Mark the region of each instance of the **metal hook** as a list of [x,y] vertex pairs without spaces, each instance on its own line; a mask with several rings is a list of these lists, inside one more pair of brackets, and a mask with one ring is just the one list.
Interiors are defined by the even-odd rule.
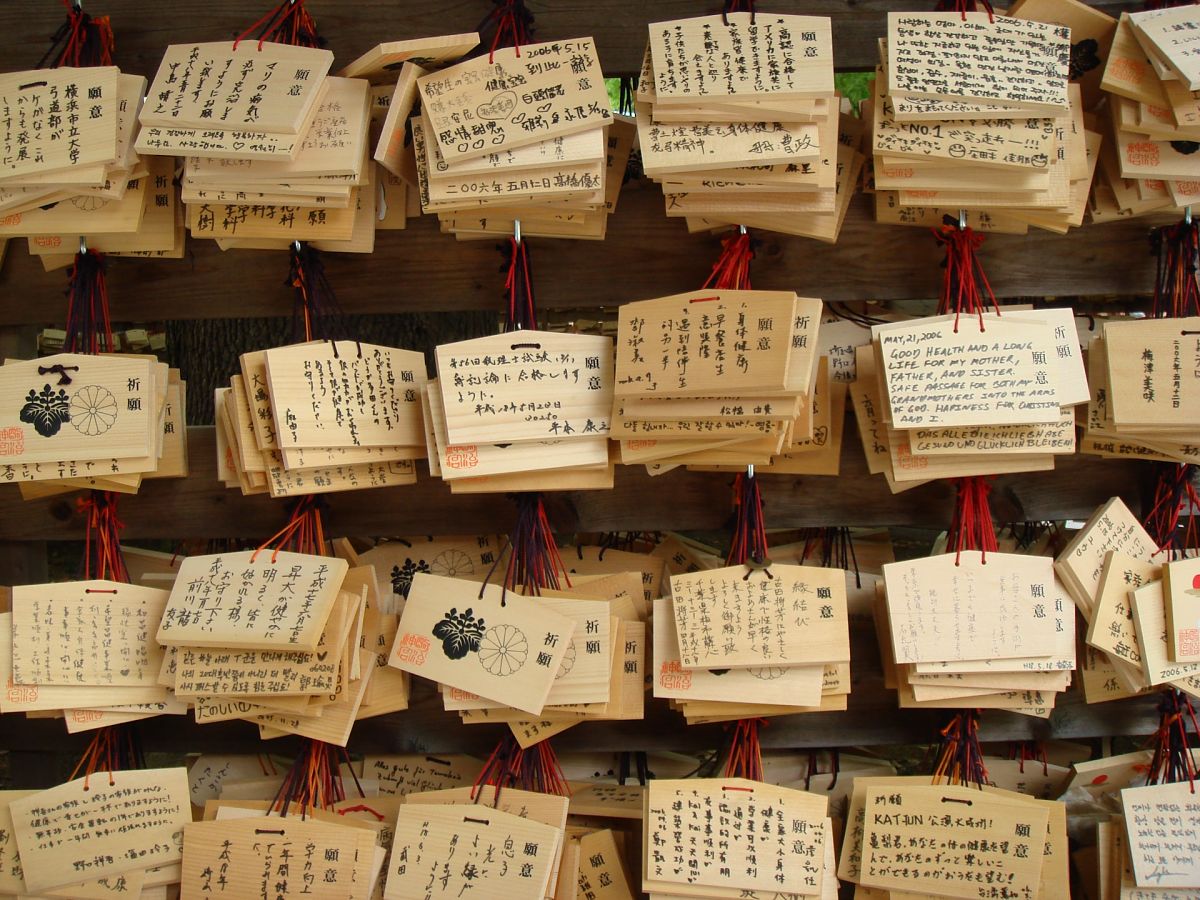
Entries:
[[517,245],[521,244],[522,239],[521,230],[521,223],[519,218],[514,219],[514,239]]
[[298,254],[302,249],[300,240],[293,240],[293,248]]
[[79,254],[86,254],[88,249],[86,240],[86,236],[80,236],[79,243]]
[[1190,205],[1185,208],[1184,224],[1190,226],[1192,223],[1192,208]]
[[754,464],[747,464],[747,477],[751,479],[755,477]]
[[742,236],[743,235],[747,234],[747,230],[746,226],[742,225],[739,225],[739,232]]
[[965,209],[960,208],[958,214],[958,229],[961,231],[966,229],[966,218],[967,214]]

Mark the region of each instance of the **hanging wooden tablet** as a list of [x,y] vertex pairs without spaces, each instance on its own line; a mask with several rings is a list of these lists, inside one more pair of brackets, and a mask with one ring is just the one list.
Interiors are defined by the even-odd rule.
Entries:
[[82,877],[98,878],[181,860],[182,829],[191,816],[186,768],[98,773],[9,802],[27,890],[41,892],[78,881]]
[[481,57],[417,79],[423,107],[434,129],[429,136],[447,160],[468,159],[504,148],[509,149],[607,124],[612,116],[592,38],[583,38],[495,50],[486,61]]
[[607,434],[612,406],[612,340],[606,337],[522,331],[438,346],[436,355],[448,440],[454,444],[497,443],[594,437]]
[[5,147],[0,174],[12,176],[69,170],[96,164],[105,166],[118,160],[118,81],[120,73],[114,66],[17,72],[0,76],[0,98],[5,112],[0,143]]
[[709,102],[714,97],[736,101],[784,98],[825,97],[833,92],[830,20],[826,17],[737,13],[650,24],[649,43],[654,75],[653,88],[658,102]]
[[424,386],[424,361],[420,353],[346,341],[328,341],[267,350],[265,358],[271,403],[277,428],[276,437],[280,448],[328,447],[417,446],[424,442],[419,392]]
[[1022,321],[1019,317],[992,317],[986,324],[973,318],[960,321],[955,317],[875,327],[881,358],[880,378],[886,392],[891,421],[898,428],[959,425],[1052,423],[1058,419],[1061,404],[1056,384],[1050,378],[1055,351],[1053,328],[1046,323]]
[[190,557],[181,564],[158,634],[159,643],[195,647],[212,646],[251,649],[276,649],[282,647],[308,652],[314,652],[348,566],[345,561],[282,551],[259,552],[243,551],[228,554]]
[[[888,91],[902,96],[944,98],[983,103],[1008,103],[1028,109],[1056,112],[1066,110],[1068,65],[1070,49],[1069,31],[1064,27],[979,13],[951,14],[890,12],[888,18],[888,49],[892,69],[889,73]],[[949,68],[936,64],[941,57],[962,59],[963,65]],[[943,48],[943,56],[935,58],[921,48],[933,45]],[[995,72],[1003,72],[1008,78],[996,78]]]
[[1053,653],[1055,625],[1046,608],[1053,576],[1050,559],[1008,554],[964,552],[883,566],[896,662],[907,663],[947,660],[980,660],[1046,655]]
[[311,894],[314,898],[369,900],[376,853],[374,834],[368,830],[293,816],[284,818],[269,817],[188,823],[183,832],[182,897],[204,897],[213,892],[233,891],[244,897],[266,892]]
[[[388,900],[399,900],[420,892],[430,870],[450,869],[449,860],[453,855],[464,860],[461,869],[456,860],[449,880],[461,889],[465,886],[485,885],[488,895],[510,900],[539,900],[547,895],[560,829],[484,806],[466,808],[413,803],[403,806],[397,823],[384,897]],[[495,848],[489,859],[487,847]]]
[[671,577],[671,585],[676,625],[684,668],[715,668],[759,666],[789,666],[850,660],[845,602],[845,578],[841,570],[796,566],[774,565],[745,577],[747,569],[737,566],[720,570]]
[[[734,896],[743,891],[778,891],[784,887],[809,896],[821,893],[826,843],[833,838],[826,830],[826,797],[740,778],[711,778],[695,780],[651,779],[646,790],[646,844],[643,857],[643,890],[686,896]],[[710,815],[722,815],[726,834],[714,835],[706,824]],[[721,853],[692,852],[687,848],[715,845],[722,839]],[[764,804],[772,810],[769,824],[762,825]],[[761,827],[751,831],[749,822],[758,821]]]
[[536,715],[541,712],[575,627],[575,622],[544,607],[536,598],[517,598],[506,602],[504,589],[495,585],[483,585],[421,573],[414,574],[389,664],[409,672]]
[[439,68],[463,57],[479,44],[479,34],[475,32],[382,42],[357,58],[343,68],[337,75],[348,78],[363,78],[374,84],[386,83],[394,79],[396,70],[402,70],[406,62],[429,69]]
[[168,600],[166,591],[108,581],[86,581],[52,585],[25,585],[14,589],[12,630],[13,638],[13,681],[18,684],[39,685],[106,685],[147,686],[155,684],[163,653],[152,637]]
[[265,42],[247,41],[171,45],[167,48],[150,89],[150,100],[143,109],[141,123],[148,126],[258,132],[288,135],[297,134],[316,100],[318,91],[332,63],[333,55],[330,51]]

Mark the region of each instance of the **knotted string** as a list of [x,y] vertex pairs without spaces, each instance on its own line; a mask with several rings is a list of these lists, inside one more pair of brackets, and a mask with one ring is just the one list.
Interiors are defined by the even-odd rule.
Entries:
[[[813,748],[809,753],[808,763],[805,778],[805,790],[810,790],[812,776],[819,774],[820,755],[821,751]],[[831,772],[832,778],[828,790],[832,791],[836,785],[840,772],[840,752],[837,748],[829,751],[831,758]]]
[[988,14],[989,22],[994,21],[994,12],[990,0],[939,0],[934,11],[941,12],[959,12],[965,21],[967,12],[978,12],[981,5]]
[[489,63],[494,63],[494,57],[497,50],[511,47],[515,49],[516,56],[520,57],[520,47],[531,42],[534,30],[534,15],[525,7],[524,0],[492,0],[495,7],[481,22],[477,29],[481,36],[491,32]]
[[1177,224],[1164,226],[1152,230],[1150,238],[1151,247],[1157,258],[1156,276],[1152,316],[1165,318],[1181,318],[1200,315],[1200,282],[1198,278],[1198,254],[1200,250],[1200,220],[1184,221]]
[[763,568],[770,579],[768,550],[762,499],[757,479],[752,470],[735,476],[733,488],[734,519],[733,534],[726,560],[726,566],[746,565],[752,569]]
[[959,228],[952,225],[944,225],[932,230],[935,238],[945,249],[943,282],[938,311],[942,316],[954,312],[954,333],[958,332],[960,315],[977,315],[981,331],[985,331],[983,315],[990,307],[999,315],[1000,309],[978,257],[977,252],[986,237],[968,227]]
[[537,328],[538,322],[527,242],[513,237],[501,248],[505,258],[505,282],[506,314],[504,331],[509,332]]
[[483,797],[483,787],[494,786],[493,806],[498,804],[502,790],[508,788],[560,796],[571,796],[568,784],[549,739],[541,741],[523,750],[512,734],[505,734],[485,763],[472,788],[471,799],[478,803]]
[[306,495],[299,498],[292,507],[287,523],[277,532],[260,545],[252,556],[251,561],[255,561],[260,553],[267,550],[272,550],[272,563],[276,560],[280,552],[292,552],[313,555],[327,555],[322,513],[326,506],[324,500],[315,495]]
[[801,554],[802,563],[819,552],[820,566],[828,568],[838,568],[855,573],[856,587],[861,587],[861,576],[854,548],[853,537],[849,527],[828,526],[810,529],[805,535],[805,541]]
[[1027,740],[1025,741],[1015,741],[1010,745],[1009,758],[1019,762],[1019,771],[1023,774],[1025,770],[1025,763],[1030,761],[1040,764],[1043,770],[1043,775],[1048,775],[1048,760],[1044,745],[1040,741]]
[[978,735],[980,716],[979,710],[964,710],[955,714],[942,731],[933,777],[933,784],[947,783],[953,785],[982,787],[987,782],[988,776]]
[[269,42],[316,49],[324,47],[326,42],[318,33],[315,21],[305,7],[305,0],[284,0],[235,38],[233,47],[236,50],[242,41],[251,37],[258,40],[258,50],[262,49],[264,43]]
[[330,340],[347,339],[344,317],[333,289],[326,275],[321,255],[318,250],[305,243],[293,242],[289,252],[290,267],[287,283],[294,287],[294,297],[292,331],[294,341]]
[[751,290],[750,263],[755,257],[753,243],[748,232],[742,230],[722,240],[722,251],[713,267],[708,279],[702,284],[702,289],[712,288],[718,290]]
[[960,563],[962,550],[977,550],[981,552],[981,561],[986,564],[986,553],[997,552],[998,546],[988,498],[991,488],[985,476],[968,476],[951,480],[956,484],[957,491],[954,513],[947,537],[947,550],[956,553],[956,566]]
[[[516,523],[506,542],[507,560],[502,588],[501,605],[505,606],[508,591],[520,588],[537,597],[543,589],[559,590],[560,580],[569,588],[570,581],[545,511],[542,495],[537,492],[523,492],[512,495],[517,507]],[[480,589],[480,598],[505,554],[501,552]]]
[[1160,725],[1150,740],[1154,751],[1147,779],[1147,785],[1188,782],[1192,794],[1196,792],[1195,782],[1197,774],[1189,739],[1188,723],[1193,734],[1200,734],[1191,700],[1187,695],[1177,689],[1172,688],[1163,693],[1160,709]]
[[[297,756],[272,800],[270,810],[285,818],[292,806],[298,807],[303,819],[313,809],[330,809],[337,803],[346,799],[341,764],[349,770],[360,797],[365,797],[365,793],[356,775],[346,750],[315,739],[305,739]],[[363,810],[379,814],[364,805]]]
[[[1198,466],[1187,464],[1164,463],[1157,467],[1155,486],[1151,507],[1144,523],[1147,531],[1158,547],[1158,553],[1164,554],[1168,560],[1182,559],[1189,551],[1200,547],[1200,533],[1193,510],[1200,508],[1200,500],[1194,483]],[[1186,518],[1186,523],[1181,526],[1181,520]]]
[[119,535],[124,526],[117,513],[118,493],[94,490],[78,501],[79,510],[86,518],[86,533],[83,566],[83,579],[128,582],[129,576],[121,548]]
[[722,14],[723,24],[728,25],[728,15],[732,13],[743,12],[749,12],[751,16],[751,25],[756,25],[756,19],[755,0],[724,0]]
[[146,764],[138,735],[131,722],[120,725],[106,726],[96,731],[83,755],[67,780],[73,780],[82,772],[84,779],[84,790],[88,791],[91,776],[98,772],[108,773],[108,786],[115,786],[114,772],[146,768]]
[[767,720],[759,718],[739,719],[733,727],[729,752],[723,772],[726,778],[740,778],[756,781],[764,781],[761,746],[758,728],[768,726]]
[[66,336],[63,351],[69,353],[95,354],[113,352],[115,345],[110,315],[106,285],[106,265],[104,256],[93,250],[86,250],[76,254],[74,262],[68,272]]
[[52,43],[35,68],[85,67],[111,66],[115,43],[110,18],[106,16],[94,17],[85,12],[71,0],[63,0],[67,13],[67,18],[50,39]]

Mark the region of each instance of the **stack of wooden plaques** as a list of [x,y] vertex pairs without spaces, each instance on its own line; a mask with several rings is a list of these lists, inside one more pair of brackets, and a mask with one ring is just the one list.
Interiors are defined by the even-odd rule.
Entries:
[[637,124],[644,172],[663,185],[667,216],[685,218],[693,231],[735,223],[833,240],[840,225],[840,196],[848,202],[856,177],[853,149],[838,146],[839,104],[833,88],[833,57],[829,17],[732,13],[728,15],[652,23],[637,92]]
[[133,147],[146,84],[145,77],[121,74],[114,66],[17,72],[0,76],[0,88],[11,104],[0,129],[6,151],[0,170],[0,238],[26,236],[31,254],[41,256],[48,270],[68,265],[85,235],[89,246],[107,253],[133,255],[182,256],[182,234],[177,227],[172,161],[143,160]]
[[900,708],[962,709],[971,708],[1004,709],[1044,719],[1049,716],[1057,695],[1069,687],[1076,660],[1074,608],[1056,577],[1050,557],[965,550],[885,565],[875,615],[888,682],[899,691]]
[[182,477],[187,475],[185,412],[186,386],[176,371],[151,356],[60,354],[35,360],[11,362],[0,367],[0,395],[7,399],[4,416],[0,416],[0,481],[21,485],[22,495],[31,498],[89,488],[134,494],[144,478]]
[[1200,461],[1200,429],[1196,425],[1200,396],[1193,379],[1179,375],[1181,365],[1186,367],[1200,346],[1196,336],[1200,328],[1200,317],[1177,319],[1107,319],[1100,334],[1089,343],[1088,366],[1091,391],[1080,449],[1084,452],[1106,457],[1142,459],[1193,464]]
[[778,455],[799,451],[817,438],[813,412],[814,396],[827,369],[819,365],[818,342],[822,302],[785,291],[703,290],[620,305],[612,436],[620,441],[621,463],[665,467],[683,464],[714,466],[767,465]]
[[[465,724],[504,723],[524,748],[587,721],[638,721],[644,716],[644,663],[646,655],[648,604],[643,596],[641,572],[632,571],[608,575],[573,577],[558,590],[541,589],[536,599],[539,607],[549,609],[576,623],[541,710],[531,716],[531,710],[492,699],[475,691],[438,683],[445,709],[457,712]],[[493,658],[494,648],[504,634],[487,632],[480,640],[479,661],[491,674],[503,674],[500,655]],[[508,606],[525,604],[526,598],[514,594],[507,600]],[[538,648],[530,644],[528,650],[534,655]],[[499,589],[484,587],[485,594]],[[518,641],[512,663],[516,664]],[[426,602],[418,595],[417,602]]]
[[1088,402],[1089,387],[1071,309],[1038,309],[974,315],[947,315],[872,326],[873,345],[857,348],[856,380],[850,389],[870,472],[884,474],[893,493],[936,478],[1052,470],[1055,456],[1074,452],[1076,434],[1073,407]]
[[667,698],[693,723],[729,721],[744,718],[845,709],[850,688],[849,627],[845,571],[837,569],[771,563],[754,573],[742,565],[671,576],[671,597],[654,600],[654,695]]
[[880,44],[881,66],[877,71],[872,106],[875,185],[881,221],[897,221],[894,209],[908,207],[943,211],[972,210],[1017,231],[1030,224],[1062,232],[1083,222],[1092,175],[1100,148],[1100,135],[1086,130],[1079,86],[1067,86],[1071,34],[1066,27],[982,13],[921,13],[889,12],[887,41]]
[[215,402],[218,476],[229,487],[279,497],[409,484],[416,483],[414,460],[426,456],[421,406],[426,380],[422,353],[349,341],[317,341],[243,354],[240,373],[231,377],[231,387],[216,390]]
[[371,180],[371,168],[367,165],[368,85],[360,80],[328,77],[333,55],[329,51],[266,42],[246,41],[172,45],[167,48],[139,117],[142,127],[135,145],[141,153],[188,157],[184,185],[187,227],[195,237],[221,239],[224,246],[277,247],[296,240],[331,242],[325,248],[369,252],[374,243],[375,194],[357,189]]
[[371,85],[371,139],[374,161],[414,190],[418,187],[415,156],[408,124],[417,100],[416,78],[456,62],[479,44],[479,34],[467,33],[381,43],[346,66],[338,73],[341,77],[366,79]]
[[[422,110],[411,123],[422,210],[439,214],[443,230],[472,238],[512,232],[518,219],[524,234],[561,237],[603,238],[607,224],[607,202],[615,201],[633,137],[628,124],[612,132],[624,148],[619,166],[609,158],[606,127],[614,122],[593,39],[580,38],[498,50],[437,72],[423,74],[415,65],[409,72]],[[403,73],[396,92],[410,89]],[[412,104],[397,104],[397,115],[404,113]]]
[[1005,885],[995,891],[1040,898],[1065,897],[1071,893],[1071,858],[1067,832],[1067,805],[1056,800],[1042,799],[997,787],[938,783],[927,776],[855,777],[850,797],[837,878],[855,885],[855,893],[870,896],[972,897],[991,890],[990,884]]
[[705,778],[701,779],[652,779],[646,787],[642,887],[652,897],[675,898],[773,895],[784,891],[795,897],[831,898],[837,895],[835,840],[826,795],[739,778]]
[[522,330],[444,345],[436,349],[438,377],[425,392],[426,439],[431,472],[450,483],[453,492],[589,489],[612,488],[613,466],[609,451],[613,395],[613,340],[606,336]]
[[1200,140],[1200,104],[1196,92],[1200,82],[1193,83],[1196,68],[1189,49],[1190,34],[1200,26],[1200,18],[1194,9],[1157,10],[1123,15],[1117,29],[1101,85],[1110,93],[1110,123],[1114,139],[1112,150],[1104,155],[1105,190],[1096,192],[1093,218],[1100,222],[1119,213],[1125,217],[1168,211],[1187,206],[1200,199],[1200,161],[1194,157],[1194,143]]
[[380,611],[373,568],[350,568],[346,560],[265,549],[210,556],[187,557],[180,565],[158,627],[157,640],[165,651],[156,683],[168,687],[176,700],[193,705],[198,724],[244,719],[258,725],[263,739],[295,734],[345,746],[355,720],[408,708],[408,683],[401,673],[388,670],[381,664],[395,632],[397,617]]
[[456,61],[478,44],[479,35],[471,33],[385,42],[377,45],[343,68],[338,75],[344,78],[362,78],[370,83],[370,121],[369,142],[373,150],[374,221],[376,230],[404,230],[408,217],[420,214],[416,168],[411,135],[407,125],[415,98],[415,76],[429,70],[438,69]]
[[[244,247],[267,249],[283,248],[294,239],[312,240],[319,249],[369,253],[373,251],[376,216],[376,192],[372,189],[373,169],[368,158],[369,84],[363,79],[327,77],[314,115],[299,139],[299,149],[290,160],[241,159],[189,156],[185,161],[182,194],[194,235],[216,238],[223,249]],[[281,220],[264,227],[255,222],[252,210],[258,207],[287,208],[296,211],[285,237]],[[225,207],[225,224],[212,223],[211,235],[197,213],[204,205],[215,211]]]
[[1099,658],[1091,661],[1093,683],[1103,677],[1115,681],[1110,685],[1084,682],[1086,698],[1093,702],[1129,696],[1166,684],[1200,697],[1200,644],[1198,640],[1194,579],[1200,567],[1195,558],[1169,562],[1157,550],[1154,542],[1120,499],[1114,498],[1096,511],[1055,562],[1056,569],[1087,623],[1086,642]]

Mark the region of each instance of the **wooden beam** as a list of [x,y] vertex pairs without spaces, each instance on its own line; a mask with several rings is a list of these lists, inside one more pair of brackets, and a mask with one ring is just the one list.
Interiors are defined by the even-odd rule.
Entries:
[[[108,14],[112,18],[116,41],[115,61],[124,71],[152,76],[167,44],[191,41],[218,41],[232,38],[275,4],[276,0],[173,0],[169,5],[153,0],[88,0],[87,9],[95,15]],[[310,0],[307,4],[340,67],[381,41],[476,30],[493,5],[487,0],[372,0]],[[626,0],[526,0],[535,17],[536,40],[594,36],[606,75],[634,74],[639,70],[646,41],[647,23],[720,12],[719,0],[699,4],[692,0],[659,0],[651,4]],[[851,4],[831,0],[775,0],[769,12],[822,15],[832,18],[835,63],[840,70],[871,70],[878,60],[876,41],[885,31],[888,10],[931,9],[932,3],[889,0],[860,0]],[[49,39],[64,17],[59,3],[7,3],[0,6],[0,28],[12,53],[7,62],[7,69],[33,68],[49,44]],[[1142,5],[1124,0],[1094,0],[1089,4],[1113,15]]]
[[[681,221],[665,218],[661,191],[649,184],[627,186],[604,242],[530,239],[540,308],[598,308],[675,293],[702,284],[720,250],[718,238],[705,234],[689,235]],[[872,197],[857,197],[836,245],[762,232],[753,271],[756,289],[789,289],[828,301],[893,300],[936,297],[942,280],[941,253],[927,229],[875,224],[871,210]],[[425,216],[404,231],[379,233],[374,254],[325,254],[326,272],[346,313],[388,313],[498,309],[502,287],[497,241],[460,242],[438,231],[436,220]],[[114,321],[152,322],[170,319],[231,318],[289,315],[292,305],[291,289],[285,286],[287,260],[282,252],[220,251],[211,240],[190,240],[184,260],[109,259],[109,298]],[[1156,266],[1147,245],[1148,225],[1135,220],[1074,229],[1067,235],[989,236],[980,254],[992,287],[999,297],[1151,294]],[[47,273],[19,242],[9,250],[0,281],[0,325],[63,323],[66,311],[64,271]]]
[[[954,490],[944,482],[892,496],[881,476],[869,476],[852,423],[848,424],[840,477],[762,475],[768,528],[783,529],[825,525],[872,526],[904,525],[943,528],[950,522]],[[189,428],[190,478],[147,481],[138,494],[121,500],[126,540],[229,537],[264,538],[276,531],[285,518],[286,503],[261,496],[245,497],[216,480],[214,436],[212,427]],[[614,490],[547,494],[547,510],[558,534],[635,530],[722,530],[729,519],[729,475],[678,470],[651,479],[641,467],[618,467]],[[422,475],[416,486],[327,494],[326,528],[332,536],[362,536],[507,531],[513,523],[514,507],[504,495],[452,495],[444,482]],[[1075,455],[1060,460],[1055,471],[997,478],[991,500],[997,522],[1086,517],[1109,497],[1120,494],[1132,505],[1138,503],[1138,464]],[[84,525],[71,494],[25,503],[14,485],[0,490],[0,541],[81,539]]]

